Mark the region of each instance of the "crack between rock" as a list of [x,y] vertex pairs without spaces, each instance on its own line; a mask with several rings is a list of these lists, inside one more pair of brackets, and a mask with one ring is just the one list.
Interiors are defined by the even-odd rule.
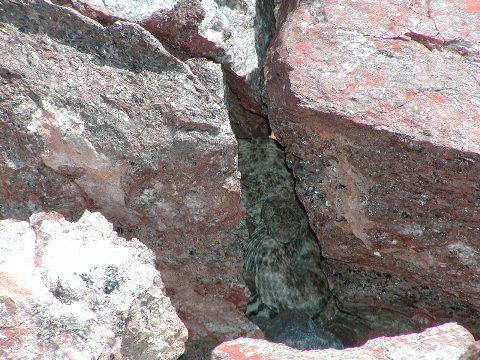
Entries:
[[464,57],[468,56],[471,54],[465,41],[463,46],[461,38],[455,38],[450,40],[446,40],[439,34],[440,39],[426,35],[414,32],[415,31],[410,31],[404,34],[409,40],[414,41],[426,47],[430,51],[437,50],[442,52],[445,51],[456,53]]

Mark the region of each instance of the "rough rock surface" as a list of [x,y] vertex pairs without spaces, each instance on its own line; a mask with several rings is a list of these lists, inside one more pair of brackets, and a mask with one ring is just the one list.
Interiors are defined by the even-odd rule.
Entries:
[[226,99],[229,105],[229,113],[234,131],[238,136],[247,137],[254,135],[267,135],[268,127],[264,117],[265,111],[262,107],[261,97],[263,77],[263,64],[267,46],[274,32],[273,1],[237,0],[146,0],[125,1],[109,0],[58,0],[57,3],[73,7],[88,16],[102,22],[111,22],[121,19],[137,23],[150,31],[153,35],[189,56],[205,57],[225,66],[228,95]]
[[468,349],[459,359],[460,360],[476,360],[480,359],[480,341],[476,341],[478,342],[473,343]]
[[370,320],[373,328],[380,317],[398,324],[400,328],[418,328],[453,319],[480,336],[480,253],[479,249],[480,227],[480,86],[480,7],[473,1],[354,1],[329,0],[319,1],[276,1],[277,32],[266,61],[266,88],[271,126],[278,140],[285,146],[297,183],[297,192],[304,204],[327,261],[327,277],[341,309]]
[[[99,213],[91,213],[87,210],[77,222],[70,223],[57,213],[41,213],[33,214],[30,221],[4,220],[0,222],[0,358],[45,359],[85,359],[89,358],[116,359],[123,353],[125,359],[176,359],[184,353],[187,331],[164,292],[160,276],[154,265],[154,253],[136,239],[128,241],[118,236],[113,230],[113,226]],[[150,322],[138,323],[139,313]]]
[[241,359],[272,360],[294,359],[303,360],[339,360],[362,359],[390,360],[394,359],[443,360],[458,359],[466,350],[473,341],[473,337],[466,329],[455,323],[449,323],[428,329],[425,332],[394,337],[381,337],[368,341],[364,346],[339,350],[330,349],[303,351],[293,349],[285,345],[271,343],[265,340],[258,340],[242,338],[221,344],[215,349],[212,355],[212,360],[237,360]]
[[[70,220],[77,220],[85,209],[99,210],[127,237],[136,236],[156,252],[157,260],[168,293],[190,331],[190,340],[215,339],[219,341],[253,333],[254,329],[243,316],[248,293],[240,277],[242,266],[241,253],[246,235],[245,226],[239,222],[244,214],[240,199],[239,174],[236,167],[237,146],[218,83],[223,84],[221,69],[204,61],[189,60],[189,65],[174,57],[150,34],[135,24],[119,21],[106,27],[70,9],[39,0],[1,2],[0,7],[0,217],[27,220],[34,211],[57,211]],[[209,77],[201,77],[202,70],[210,66]]]
[[[263,304],[276,313],[290,309],[301,310],[313,317],[321,312],[331,297],[322,267],[321,252],[318,243],[309,226],[305,211],[295,196],[293,179],[285,164],[285,154],[276,141],[267,137],[258,137],[250,140],[239,140],[239,168],[242,174],[242,194],[247,211],[247,222],[250,235],[244,254],[244,278],[252,293],[246,315],[257,315]],[[265,317],[272,317],[267,311],[263,311]]]
[[315,324],[307,313],[300,311],[287,311],[281,313],[272,320],[267,327],[261,328],[265,336],[266,340],[276,343],[281,343],[300,350],[325,349],[330,348],[339,349],[343,349],[343,345],[335,335],[324,329],[319,327]]

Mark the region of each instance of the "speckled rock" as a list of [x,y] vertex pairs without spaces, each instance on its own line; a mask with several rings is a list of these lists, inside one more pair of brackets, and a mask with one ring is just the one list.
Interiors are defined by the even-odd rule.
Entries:
[[317,326],[312,320],[309,315],[301,311],[290,311],[279,313],[275,318],[268,322],[267,326],[263,327],[258,324],[264,333],[266,340],[276,343],[281,343],[293,348],[301,350],[324,349],[330,348],[337,349],[343,349],[344,347],[340,340],[331,333],[323,328]]
[[480,9],[476,2],[438,1],[419,2],[401,1],[354,1],[328,0],[323,2],[301,1],[277,1],[276,12],[278,31],[270,49],[266,64],[266,89],[272,129],[280,143],[285,146],[297,183],[297,192],[304,204],[325,256],[329,283],[341,309],[364,318],[370,317],[373,328],[381,312],[402,328],[418,328],[449,320],[457,321],[480,336],[480,254],[479,250],[480,228],[480,87]]
[[267,46],[274,32],[273,1],[237,0],[138,0],[131,1],[104,0],[58,0],[57,3],[73,7],[87,16],[104,23],[111,23],[119,19],[138,23],[158,38],[184,53],[184,55],[209,58],[220,64],[224,65],[228,90],[226,99],[233,128],[238,137],[268,135],[268,126],[264,117],[266,113],[261,100],[263,76],[263,64]]
[[281,344],[275,344],[267,341],[242,338],[221,344],[213,351],[212,360],[239,360],[244,359],[267,360],[285,360],[289,359],[308,360],[339,360],[362,359],[389,360],[393,359],[404,360],[410,359],[427,360],[448,360],[457,359],[468,347],[474,341],[472,335],[464,328],[454,323],[449,323],[436,327],[430,328],[421,333],[412,334],[394,337],[382,337],[368,341],[364,346],[339,350],[330,349],[320,350],[300,351]]
[[167,51],[158,40],[138,25],[122,21],[105,26],[70,9],[41,0],[4,1],[0,5],[0,99],[0,217],[27,220],[34,211],[57,211],[70,220],[77,220],[85,209],[100,210],[124,237],[137,237],[154,250],[168,292],[190,330],[190,340],[210,338],[210,344],[257,331],[242,317],[248,293],[240,277],[242,267],[241,252],[246,235],[245,227],[240,221],[245,213],[240,200],[240,177],[236,165],[237,146],[221,93],[223,81],[220,67],[205,60],[180,60]]
[[[128,241],[120,237],[113,231],[113,227],[101,214],[86,212],[76,223],[67,222],[59,213],[43,213],[33,214],[30,221],[0,220],[0,358],[84,359],[90,358],[119,359],[122,353],[128,357],[132,345],[130,339],[143,338],[143,342],[137,342],[136,351],[132,359],[176,359],[184,353],[187,331],[164,292],[160,276],[154,265],[154,253],[136,239]],[[129,324],[136,319],[138,311],[151,320],[150,324],[132,328]],[[148,353],[157,357],[143,356]]]

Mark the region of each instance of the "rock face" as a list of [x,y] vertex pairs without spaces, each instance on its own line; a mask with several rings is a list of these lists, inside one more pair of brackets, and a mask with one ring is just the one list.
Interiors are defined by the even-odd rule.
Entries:
[[[244,203],[247,210],[247,224],[250,235],[244,254],[244,278],[252,293],[246,314],[250,316],[263,315],[270,318],[274,314],[290,309],[305,311],[312,317],[318,315],[325,307],[331,296],[322,267],[321,251],[308,223],[308,219],[303,208],[295,196],[293,177],[286,168],[284,154],[276,141],[267,137],[259,138],[239,141],[239,168],[242,174],[242,186]],[[258,311],[266,306],[271,311]]]
[[[184,333],[175,326],[160,337],[165,322],[177,323],[164,292],[169,296],[188,329],[187,357],[207,353],[216,343],[237,337],[258,335],[258,330],[243,317],[249,293],[241,278],[243,250],[247,239],[237,166],[237,137],[267,134],[261,98],[262,77],[259,70],[273,26],[271,0],[168,0],[164,1],[8,0],[0,2],[0,218],[29,238],[43,241],[9,258],[2,269],[11,272],[12,259],[24,259],[38,281],[28,290],[48,303],[29,302],[15,296],[31,296],[9,276],[1,285],[10,294],[3,297],[4,345],[24,356],[21,351],[78,349],[82,358],[91,352],[101,357],[117,352],[127,358],[177,357],[182,351]],[[329,285],[341,309],[353,317],[335,325],[336,307],[320,323],[349,346],[349,323],[357,316],[363,325],[351,332],[357,335],[367,328],[369,337],[390,328],[390,335],[454,319],[480,335],[479,257],[480,173],[479,8],[471,2],[433,1],[413,7],[408,2],[316,1],[275,1],[278,33],[269,55],[266,72],[267,98],[274,133],[287,150],[289,163],[297,180],[297,190],[322,246]],[[109,301],[126,289],[120,284],[129,277],[100,264],[93,283],[68,264],[37,274],[48,261],[41,252],[32,260],[30,254],[51,241],[38,231],[54,220],[68,228],[87,210],[101,212],[125,238],[137,238],[154,251],[165,285],[164,290],[148,259],[147,275],[121,304],[99,303],[81,291]],[[46,304],[64,303],[59,313],[49,313]],[[79,321],[79,327],[64,326],[57,317]],[[35,213],[55,211],[59,219],[45,219]],[[80,301],[87,310],[70,315]],[[108,312],[119,305],[123,319]],[[290,230],[281,211],[276,211],[286,230]]]
[[267,46],[274,32],[273,0],[260,1],[250,0],[138,0],[131,1],[74,0],[58,0],[57,3],[73,7],[89,17],[108,23],[121,19],[138,23],[159,39],[169,44],[186,55],[198,57],[205,57],[225,66],[226,80],[228,84],[228,91],[226,99],[229,105],[229,113],[235,133],[241,137],[267,135],[268,127],[265,119],[266,111],[262,107],[261,97],[263,77],[263,64]]
[[[70,223],[57,213],[39,213],[31,215],[31,221],[0,220],[0,358],[39,358],[46,359],[75,358],[118,359],[124,354],[124,359],[177,359],[184,351],[187,331],[164,292],[164,288],[158,272],[155,268],[153,252],[136,239],[128,241],[117,236],[112,226],[101,214],[86,212],[76,223]],[[139,321],[139,317],[155,319],[151,322]]]
[[480,8],[471,2],[441,1],[418,2],[413,6],[408,1],[354,1],[327,0],[320,2],[302,1],[276,2],[277,33],[266,61],[266,88],[271,126],[281,144],[285,146],[297,183],[297,192],[306,209],[327,261],[327,279],[341,309],[364,318],[370,316],[372,328],[381,319],[394,321],[402,328],[423,328],[427,325],[454,319],[479,336],[480,332],[480,253],[479,249],[480,187],[480,89],[478,85],[480,78]]
[[242,338],[221,344],[213,351],[212,360],[234,360],[252,358],[259,360],[280,360],[284,359],[319,360],[376,359],[380,360],[401,359],[413,359],[425,360],[429,359],[444,360],[456,359],[465,352],[469,345],[474,341],[472,335],[464,328],[454,323],[449,323],[436,327],[430,328],[421,333],[392,337],[382,337],[368,341],[364,346],[339,350],[330,349],[305,351],[296,350],[282,344],[274,344],[264,340],[257,340]]
[[246,228],[240,221],[245,213],[240,201],[239,175],[236,165],[237,145],[221,95],[223,81],[220,66],[205,60],[180,60],[169,53],[157,39],[136,24],[119,21],[106,27],[69,9],[42,0],[4,1],[0,5],[0,99],[0,217],[27,220],[33,212],[55,210],[70,220],[77,220],[85,209],[100,210],[122,235],[139,238],[155,251],[167,292],[190,330],[190,342],[210,343],[253,333],[254,329],[243,316],[247,291],[240,277],[242,266],[241,253],[246,235]]

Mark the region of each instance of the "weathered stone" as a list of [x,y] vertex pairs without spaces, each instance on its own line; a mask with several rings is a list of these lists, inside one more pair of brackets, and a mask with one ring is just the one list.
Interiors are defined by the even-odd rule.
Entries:
[[[138,346],[138,354],[153,353],[164,359],[177,359],[184,351],[188,332],[162,290],[163,286],[154,264],[154,253],[136,239],[128,241],[117,236],[112,226],[101,214],[86,212],[76,223],[67,222],[59,213],[40,213],[32,215],[31,221],[0,220],[0,311],[1,315],[0,338],[0,357],[30,359],[40,357],[44,359],[76,358],[80,359],[119,356],[126,331],[125,319],[135,318],[136,311],[144,313],[156,327],[157,331],[145,333],[142,327],[128,328],[128,337],[142,337],[146,340]],[[151,357],[136,356],[131,359],[151,359]],[[157,301],[162,303],[161,310],[157,305]]]
[[480,359],[480,341],[476,341],[478,342],[473,343],[468,349],[459,359],[460,360],[476,360]]
[[188,337],[187,330],[174,311],[171,310],[172,306],[169,298],[165,296],[163,285],[161,282],[156,287],[152,287],[145,295],[134,300],[129,310],[123,343],[122,344],[122,352],[128,359],[137,360],[176,359],[183,354],[185,348],[184,344]]
[[365,359],[388,360],[392,359],[445,360],[457,359],[468,347],[474,341],[472,336],[467,330],[455,323],[449,323],[436,327],[430,328],[421,333],[412,334],[394,337],[381,337],[368,341],[364,346],[339,350],[330,349],[320,350],[300,351],[281,344],[275,344],[267,341],[242,338],[221,344],[215,349],[212,355],[212,360],[237,360],[241,359],[274,360],[292,359],[305,360],[338,360]]
[[247,225],[249,232],[249,240],[244,252],[244,279],[252,294],[246,314],[251,319],[258,316],[270,318],[275,314],[287,310],[299,310],[307,313],[312,317],[318,315],[324,308],[331,297],[322,267],[321,252],[317,241],[308,224],[308,218],[303,208],[295,196],[294,181],[285,164],[285,154],[276,141],[267,137],[259,137],[249,140],[239,139],[239,168],[242,174],[242,194],[247,213]]
[[179,315],[189,330],[189,340],[187,344],[187,353],[209,354],[214,346],[226,339],[233,339],[240,335],[254,337],[262,337],[257,327],[250,323],[243,313],[246,309],[249,293],[241,277],[243,247],[246,243],[239,240],[247,236],[243,223],[237,229],[236,233],[231,231],[222,233],[218,232],[193,238],[189,236],[180,236],[174,240],[175,244],[162,241],[155,249],[160,256],[162,277],[165,281],[167,294],[171,299]]
[[278,30],[266,61],[266,88],[271,126],[278,140],[285,146],[297,183],[297,193],[304,204],[327,261],[329,283],[341,309],[365,318],[370,315],[372,327],[383,312],[402,328],[424,327],[429,324],[455,319],[478,336],[480,332],[480,253],[479,249],[480,227],[480,87],[480,26],[479,7],[470,2],[434,1],[412,3],[408,1],[277,1],[276,14]]
[[[33,212],[55,210],[70,220],[77,220],[85,209],[100,210],[115,226],[118,233],[139,238],[156,252],[159,267],[168,292],[190,330],[190,340],[209,338],[211,343],[243,335],[253,335],[257,330],[243,317],[248,293],[240,277],[242,267],[241,252],[246,234],[245,227],[240,221],[244,214],[240,199],[239,174],[236,167],[237,145],[221,95],[221,73],[217,66],[191,59],[186,64],[168,52],[157,39],[136,24],[119,21],[106,27],[70,9],[40,0],[4,1],[0,5],[0,99],[0,217],[26,220]],[[215,69],[211,79],[201,78],[201,67]]]
[[288,346],[301,350],[324,349],[330,348],[339,349],[343,349],[343,345],[331,332],[319,327],[315,324],[307,313],[300,311],[292,311],[290,310],[279,314],[262,328],[266,340],[276,343],[282,343]]
[[263,64],[267,46],[274,32],[273,1],[237,0],[137,0],[132,1],[102,0],[56,0],[57,3],[73,7],[85,15],[102,22],[113,22],[120,19],[138,23],[159,39],[188,55],[198,57],[205,57],[225,66],[226,78],[229,88],[229,113],[233,128],[237,136],[244,137],[267,135],[269,130],[265,119],[266,111],[262,107],[261,99],[263,76]]

